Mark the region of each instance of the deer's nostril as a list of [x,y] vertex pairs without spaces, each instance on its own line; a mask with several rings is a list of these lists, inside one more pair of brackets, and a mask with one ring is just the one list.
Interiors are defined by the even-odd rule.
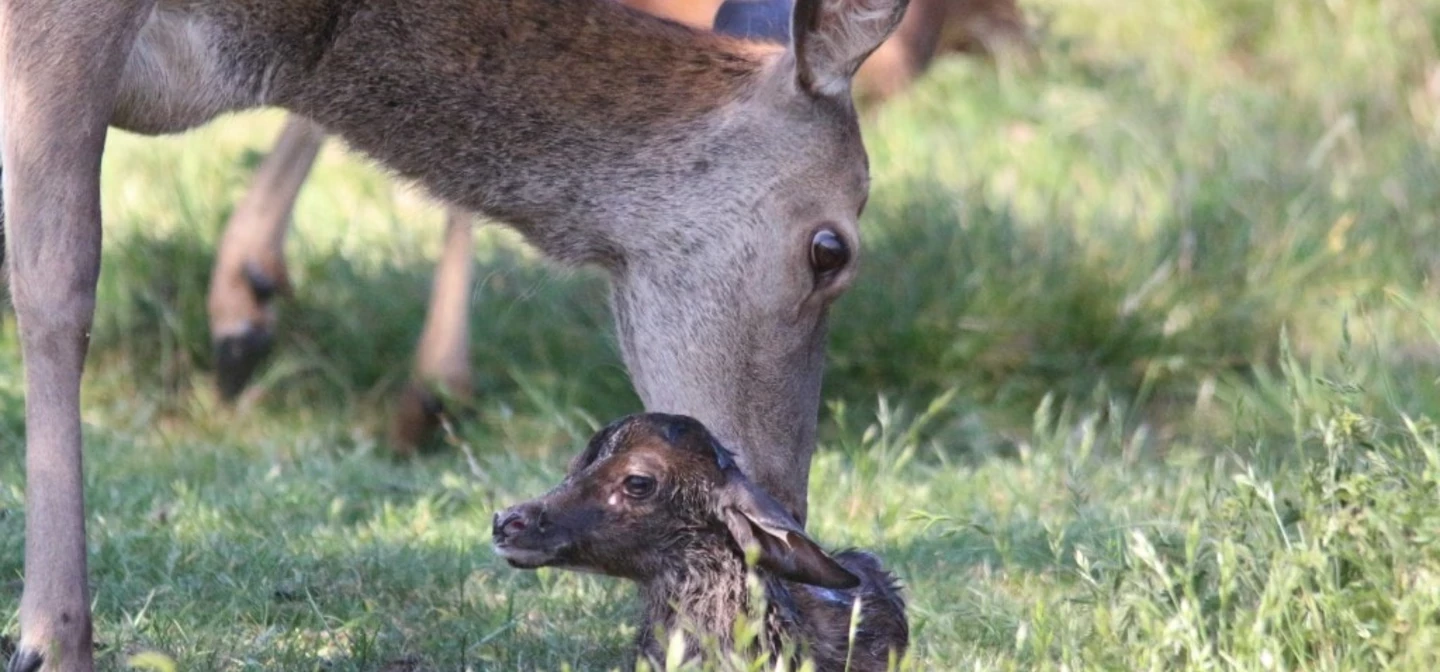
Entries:
[[505,517],[496,527],[495,531],[499,533],[499,536],[509,536],[517,534],[526,529],[527,524],[521,515],[517,513],[512,513]]

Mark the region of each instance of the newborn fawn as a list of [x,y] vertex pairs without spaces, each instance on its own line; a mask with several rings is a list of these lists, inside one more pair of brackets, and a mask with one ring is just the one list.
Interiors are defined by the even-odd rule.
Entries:
[[512,566],[524,569],[550,566],[622,577],[638,582],[644,604],[637,652],[659,666],[667,654],[663,637],[682,629],[688,658],[702,657],[701,640],[715,642],[724,653],[736,650],[736,620],[756,607],[747,584],[746,549],[759,554],[755,572],[764,593],[763,627],[754,651],[770,658],[806,656],[821,670],[884,670],[903,656],[909,640],[905,609],[896,581],[874,555],[854,549],[831,555],[821,549],[783,507],[742,473],[731,455],[702,424],[688,416],[653,414],[627,416],[600,430],[571,464],[564,482],[545,495],[496,514],[493,526],[494,547]]

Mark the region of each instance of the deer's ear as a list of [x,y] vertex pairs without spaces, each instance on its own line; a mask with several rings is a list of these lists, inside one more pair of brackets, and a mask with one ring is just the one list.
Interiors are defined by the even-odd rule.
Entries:
[[737,468],[725,469],[726,479],[717,502],[724,520],[732,536],[742,549],[759,547],[759,566],[787,580],[821,587],[846,589],[859,586],[860,580],[831,557],[805,534],[798,522],[773,498],[749,481]]
[[851,79],[865,59],[892,33],[903,17],[909,0],[796,0],[792,28],[797,81],[801,88],[815,95],[838,96],[848,93]]

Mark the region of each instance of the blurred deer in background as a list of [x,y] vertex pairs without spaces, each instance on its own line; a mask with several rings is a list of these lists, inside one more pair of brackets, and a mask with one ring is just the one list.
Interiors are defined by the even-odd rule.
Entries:
[[[291,291],[283,251],[294,203],[325,137],[323,129],[308,120],[292,115],[229,221],[219,246],[207,301],[218,388],[225,400],[235,400],[272,348],[276,326],[275,299]],[[448,207],[443,251],[437,268],[410,379],[393,405],[388,443],[400,454],[411,454],[430,436],[438,423],[442,397],[465,399],[471,394],[468,319],[472,278],[472,217],[458,209]],[[854,79],[854,95],[861,107],[874,107],[904,90],[929,67],[935,56],[951,52],[995,55],[1026,52],[1029,46],[1025,20],[1015,0],[913,0],[898,30],[867,59]],[[755,39],[788,42],[792,0],[621,0],[624,5],[695,27]]]

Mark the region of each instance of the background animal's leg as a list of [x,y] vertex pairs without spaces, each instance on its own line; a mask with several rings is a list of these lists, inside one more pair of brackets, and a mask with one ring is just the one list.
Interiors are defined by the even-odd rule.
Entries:
[[943,52],[951,51],[986,54],[998,57],[1014,57],[1018,64],[1025,64],[1036,57],[1035,49],[1023,11],[1015,0],[949,0],[951,4],[940,38],[939,49]]
[[394,450],[403,455],[413,454],[436,427],[442,407],[440,391],[451,398],[464,399],[471,395],[469,355],[469,309],[473,270],[473,217],[452,207],[448,208],[444,246],[435,274],[425,322],[417,351],[413,376],[397,400],[389,436]]
[[[5,234],[5,228],[3,187],[0,187],[0,284],[8,288],[9,272],[5,262],[7,255],[7,246]],[[0,118],[0,147],[3,147],[3,118]],[[0,164],[0,185],[3,185],[3,164]],[[6,306],[4,302],[0,302],[0,312],[3,312]],[[3,319],[0,319],[0,324],[3,324]]]
[[912,0],[901,23],[887,40],[869,56],[856,74],[854,88],[859,103],[866,107],[873,107],[906,89],[927,69],[936,53],[940,35],[952,13],[952,5],[963,4],[974,0]]
[[[0,278],[0,282],[8,282],[8,269],[4,264],[6,257],[6,243],[4,221],[5,223],[3,208],[4,201],[3,194],[3,187],[0,187],[0,272],[4,277]],[[3,147],[3,118],[0,118],[0,147]],[[3,184],[3,164],[0,164],[0,184]],[[1,97],[0,101],[4,101]]]
[[323,129],[303,117],[291,114],[272,152],[264,159],[247,193],[228,222],[219,247],[208,298],[209,321],[215,356],[217,385],[224,400],[233,400],[242,390],[272,347],[276,318],[273,299],[290,291],[283,250],[295,202],[325,137]]
[[8,668],[16,672],[87,672],[94,667],[87,570],[80,416],[80,385],[93,315],[101,248],[100,161],[121,73],[140,25],[149,14],[150,0],[112,0],[61,3],[19,0],[0,4],[0,87],[6,220],[12,295],[18,319],[26,379],[26,524],[24,589],[20,605],[20,645]]
[[881,103],[905,90],[926,72],[936,57],[949,53],[975,54],[1010,60],[1019,65],[1025,65],[1033,55],[1024,16],[1015,0],[912,0],[901,23],[892,36],[867,58],[855,78],[854,89],[857,102],[864,108],[872,111]]

